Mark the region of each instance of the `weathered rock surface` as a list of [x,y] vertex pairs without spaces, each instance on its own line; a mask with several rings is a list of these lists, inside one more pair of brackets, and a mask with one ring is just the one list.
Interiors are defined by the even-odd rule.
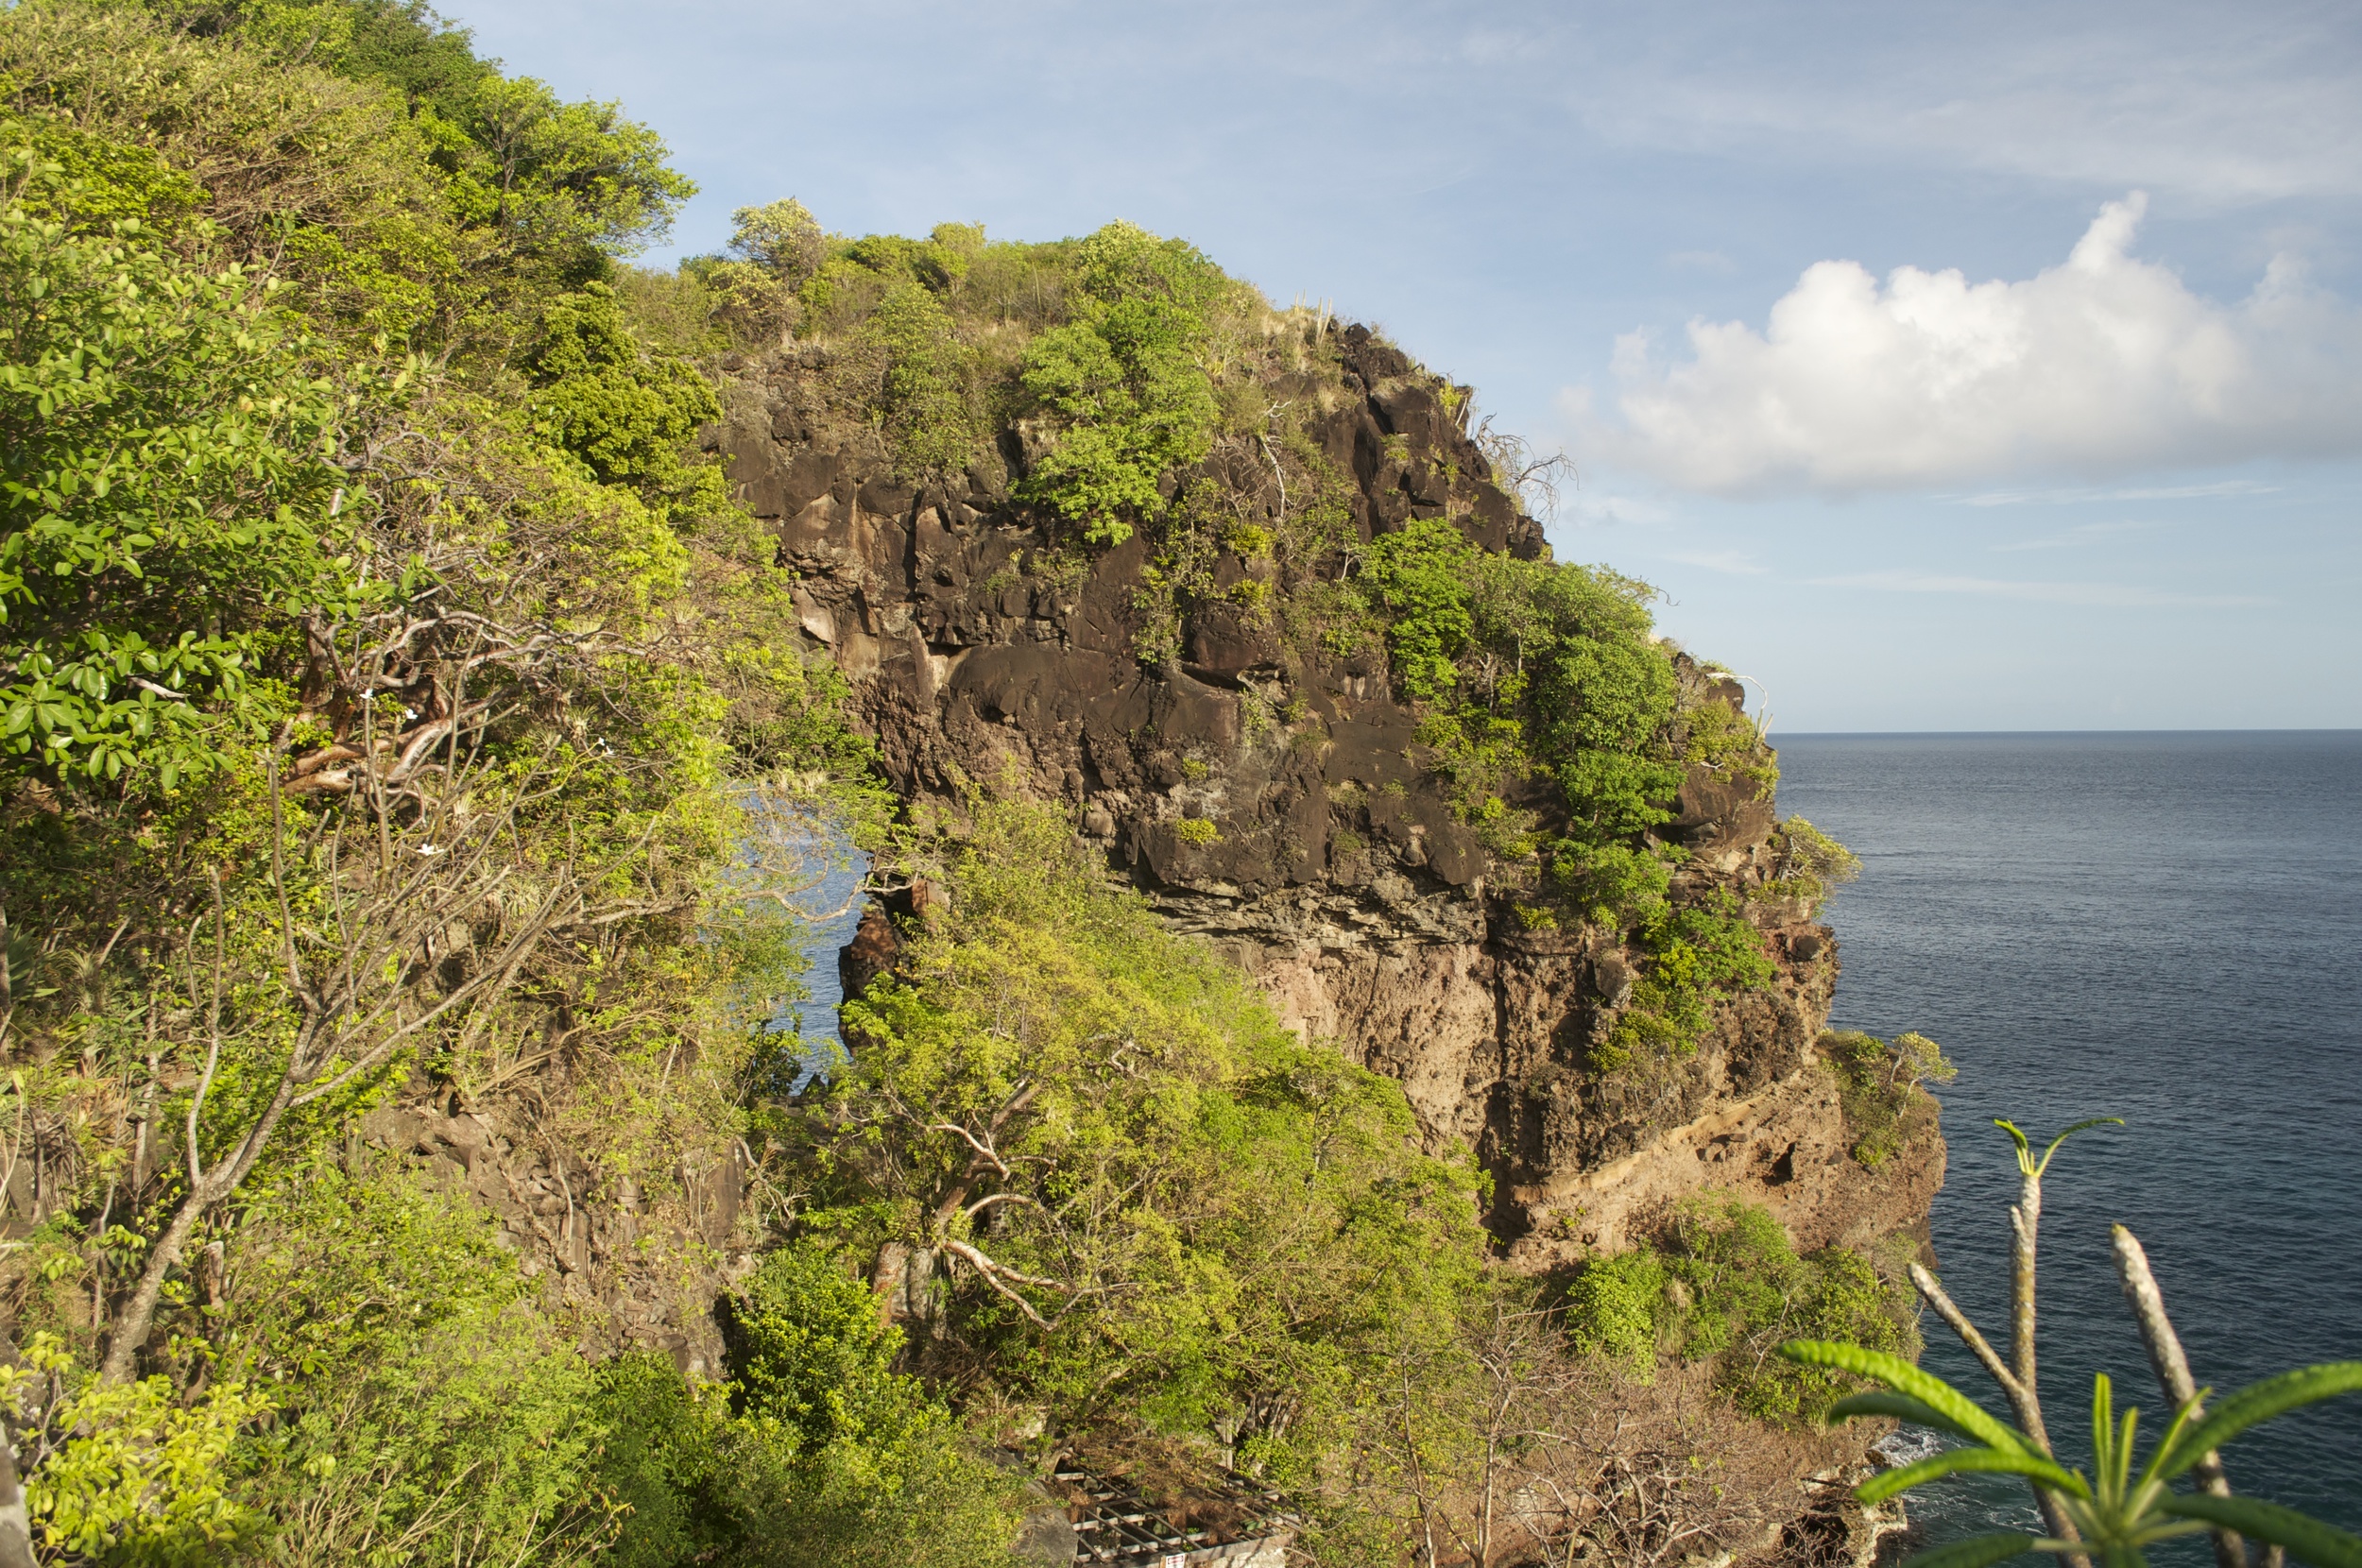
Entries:
[[[953,803],[970,780],[1065,805],[1087,841],[1137,881],[1174,927],[1222,942],[1258,977],[1287,1019],[1402,1082],[1430,1143],[1470,1147],[1496,1178],[1491,1227],[1509,1258],[1538,1270],[1622,1244],[1686,1193],[1728,1188],[1773,1209],[1806,1247],[1917,1228],[1943,1167],[1933,1125],[1874,1176],[1850,1160],[1834,1082],[1814,1058],[1838,973],[1834,941],[1797,900],[1765,897],[1774,810],[1748,780],[1694,767],[1664,834],[1692,851],[1676,895],[1739,894],[1780,970],[1772,989],[1719,1002],[1711,1033],[1696,1052],[1647,1072],[1595,1072],[1589,1057],[1629,998],[1640,963],[1612,933],[1527,929],[1502,883],[1513,875],[1456,816],[1376,652],[1333,653],[1281,614],[1299,581],[1344,566],[1220,554],[1207,591],[1175,606],[1144,590],[1151,546],[1143,537],[1091,554],[1061,549],[1007,495],[1004,476],[973,471],[945,486],[901,486],[872,431],[828,416],[813,351],[746,366],[714,442],[742,498],[775,529],[807,633],[831,650],[900,790]],[[1532,560],[1548,554],[1540,529],[1496,483],[1435,380],[1356,327],[1337,340],[1344,387],[1316,388],[1312,438],[1345,486],[1355,531],[1364,540],[1416,517],[1450,517],[1474,543]],[[1260,454],[1217,452],[1200,470],[1227,484],[1241,516],[1280,525],[1286,503]],[[843,961],[850,983],[891,962],[891,929],[873,915]],[[1690,697],[1741,704],[1737,683],[1676,658]],[[1003,451],[1018,473],[1034,448],[1021,431]]]

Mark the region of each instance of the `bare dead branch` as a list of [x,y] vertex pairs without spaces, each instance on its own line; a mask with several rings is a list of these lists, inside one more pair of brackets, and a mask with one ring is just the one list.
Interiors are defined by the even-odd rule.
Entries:
[[[2176,1409],[2187,1408],[2191,1422],[2202,1419],[2204,1411],[2185,1355],[2168,1316],[2141,1243],[2125,1225],[2112,1226],[2114,1252],[2124,1294],[2141,1328],[2153,1371],[2165,1394]],[[2201,1490],[2219,1498],[2233,1495],[2218,1452],[2208,1451],[2194,1468]],[[2219,1568],[2248,1568],[2243,1539],[2234,1532],[2219,1529],[2210,1532]],[[2282,1549],[2274,1545],[2267,1550],[2268,1564]]]
[[2015,1406],[2023,1399],[2023,1392],[2011,1371],[1989,1342],[1926,1269],[1915,1261],[1908,1267],[1909,1277],[1919,1292],[1970,1349]]
[[1060,1283],[1023,1274],[1001,1265],[968,1243],[946,1240],[941,1249],[968,1263],[989,1287],[1017,1305],[1032,1322],[1046,1329],[1051,1325],[1034,1305],[1006,1284],[1003,1280],[1060,1291],[1071,1288]]

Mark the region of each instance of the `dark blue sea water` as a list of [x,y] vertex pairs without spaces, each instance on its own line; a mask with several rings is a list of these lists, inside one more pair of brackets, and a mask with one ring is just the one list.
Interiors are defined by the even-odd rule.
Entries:
[[[2007,1212],[2018,1181],[2008,1140],[1988,1119],[2007,1116],[2035,1133],[2099,1114],[2128,1120],[2069,1141],[2050,1167],[2042,1236],[2042,1389],[2054,1444],[2087,1471],[2090,1373],[2104,1369],[2153,1435],[2161,1401],[2110,1265],[2109,1224],[2121,1220],[2142,1237],[2199,1381],[2224,1390],[2297,1364],[2362,1356],[2362,731],[1785,738],[1780,803],[1854,847],[1866,868],[1827,911],[1843,946],[1834,1023],[1887,1035],[1914,1028],[1940,1040],[1961,1070],[1943,1096],[1951,1172],[1933,1212],[1934,1239],[1947,1288],[1997,1342],[2005,1339]],[[2348,1398],[2257,1429],[2225,1454],[2234,1486],[2362,1532],[2362,1398]],[[2020,1487],[1959,1478],[1913,1497],[1934,1542],[2033,1518]],[[1926,1365],[2001,1413],[2007,1409],[1969,1355],[1930,1313]],[[2199,1561],[2202,1546],[2174,1542],[2169,1561]]]
[[838,1011],[843,999],[838,956],[855,936],[867,901],[859,895],[868,864],[849,844],[836,843],[829,847],[837,861],[804,900],[808,968],[802,978],[804,996],[789,1002],[777,1025],[794,1028],[809,1045],[806,1057],[816,1066],[830,1061],[830,1048],[842,1046]]

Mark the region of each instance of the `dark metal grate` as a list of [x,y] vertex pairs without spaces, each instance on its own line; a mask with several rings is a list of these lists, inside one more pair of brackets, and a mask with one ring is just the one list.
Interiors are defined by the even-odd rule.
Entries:
[[[1279,1494],[1240,1488],[1203,1491],[1173,1506],[1161,1508],[1118,1483],[1079,1472],[1058,1472],[1054,1478],[1081,1499],[1068,1510],[1078,1539],[1073,1562],[1100,1568],[1189,1568],[1225,1563],[1278,1563],[1300,1521],[1281,1508]],[[1206,1513],[1210,1503],[1237,1522],[1227,1526],[1201,1527],[1190,1525],[1191,1515]]]

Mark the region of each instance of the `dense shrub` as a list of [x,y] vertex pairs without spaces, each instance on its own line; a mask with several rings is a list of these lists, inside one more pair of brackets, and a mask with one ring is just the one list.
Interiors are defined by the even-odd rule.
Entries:
[[[1416,520],[1369,544],[1361,575],[1381,609],[1396,683],[1405,697],[1429,709],[1423,734],[1459,787],[1461,812],[1505,856],[1532,855],[1544,872],[1538,893],[1580,918],[1633,938],[1650,957],[1647,970],[1591,1065],[1607,1072],[1691,1051],[1708,1025],[1712,995],[1768,983],[1775,970],[1758,937],[1729,897],[1675,909],[1668,897],[1679,852],[1646,836],[1668,820],[1685,761],[1765,770],[1771,755],[1749,724],[1733,724],[1727,704],[1705,703],[1678,715],[1671,656],[1651,635],[1645,588],[1608,572],[1482,554],[1447,520]],[[1539,775],[1555,780],[1566,805],[1561,831],[1498,832],[1513,817],[1500,795],[1511,780]],[[1688,740],[1674,746],[1677,718]]]
[[[681,303],[619,269],[687,190],[646,128],[500,74],[419,8],[360,0],[178,9],[56,0],[0,12],[0,685],[6,1115],[46,1150],[34,1226],[1,1259],[16,1339],[52,1361],[39,1416],[59,1440],[24,1449],[28,1495],[87,1554],[133,1560],[558,1562],[611,1546],[625,1494],[654,1495],[628,1456],[578,1324],[522,1270],[479,1205],[366,1150],[353,1124],[388,1095],[428,1093],[507,1111],[529,1082],[539,1133],[662,1213],[687,1163],[711,1163],[745,1125],[737,1081],[802,957],[739,895],[788,892],[746,861],[749,790],[766,778],[770,815],[875,798],[833,675],[799,651],[786,577],[691,439],[718,406],[693,332],[635,317],[637,302]],[[693,1279],[704,1262],[660,1232],[629,1266]],[[839,1476],[833,1508],[870,1495]]]
[[1908,1031],[1889,1042],[1860,1031],[1823,1031],[1818,1043],[1822,1062],[1839,1080],[1851,1157],[1865,1167],[1874,1169],[1896,1151],[1914,1122],[1933,1110],[1921,1088],[1922,1082],[1950,1082],[1959,1071],[1932,1039]]
[[1482,554],[1447,520],[1416,520],[1370,542],[1362,573],[1383,615],[1397,684],[1407,698],[1431,706],[1446,720],[1424,733],[1463,783],[1463,813],[1481,820],[1499,793],[1504,773],[1540,773],[1559,782],[1568,816],[1565,832],[1539,846],[1559,891],[1586,917],[1617,928],[1635,925],[1654,913],[1666,882],[1662,872],[1636,862],[1660,859],[1633,841],[1669,818],[1669,803],[1682,777],[1663,733],[1675,709],[1674,673],[1669,652],[1652,638],[1646,587],[1603,571]]
[[1850,881],[1860,874],[1860,861],[1851,851],[1801,817],[1791,817],[1779,824],[1772,842],[1779,857],[1774,873],[1753,895],[1763,898],[1794,897],[1815,907],[1828,896],[1836,885]]
[[1425,1156],[1400,1087],[1284,1029],[1247,979],[1195,942],[1168,933],[1138,895],[1107,887],[1054,815],[1014,805],[985,805],[950,880],[952,914],[916,935],[909,964],[846,1008],[853,1056],[771,1124],[810,1175],[809,1226],[938,1270],[923,1357],[1011,1403],[1041,1403],[1070,1425],[1138,1418],[1167,1433],[1206,1433],[1225,1414],[1243,1422],[1240,1444],[1279,1464],[1297,1444],[1313,1453],[1341,1430],[1364,1365],[1405,1325],[1447,1321],[1481,1270],[1477,1174],[1462,1160]]
[[[230,766],[233,747],[258,740],[276,707],[263,662],[294,607],[340,603],[355,590],[331,513],[343,475],[332,462],[334,399],[276,283],[220,258],[187,261],[164,251],[135,215],[116,219],[106,236],[70,234],[64,221],[35,216],[23,194],[0,209],[0,779],[37,777],[167,789]],[[19,143],[13,154],[25,189],[54,205],[75,205],[61,166]],[[24,123],[0,121],[0,152]]]
[[1701,904],[1676,909],[1662,903],[1639,931],[1639,944],[1648,956],[1648,965],[1603,1043],[1592,1050],[1592,1065],[1608,1072],[1640,1062],[1688,1054],[1709,1025],[1709,998],[1716,993],[1770,984],[1777,972],[1758,930],[1738,912],[1737,899],[1724,893]]
[[1778,1342],[1799,1337],[1841,1340],[1882,1351],[1916,1352],[1916,1338],[1904,1296],[1881,1280],[1869,1258],[1840,1247],[1799,1257],[1782,1226],[1768,1212],[1735,1200],[1701,1199],[1684,1205],[1657,1242],[1587,1262],[1568,1287],[1566,1329],[1578,1350],[1617,1361],[1645,1376],[1661,1356],[1716,1363],[1718,1383],[1743,1410],[1768,1420],[1814,1421],[1855,1384],[1840,1373],[1798,1366],[1769,1355]]
[[[870,1563],[928,1568],[994,1560],[1014,1536],[1013,1485],[972,1455],[949,1412],[916,1379],[893,1370],[902,1347],[900,1331],[881,1325],[878,1301],[838,1247],[808,1238],[772,1252],[731,1305],[735,1379],[731,1388],[742,1430],[784,1458],[790,1499],[746,1531],[749,1547],[781,1563]],[[799,1539],[763,1541],[785,1526]]]
[[1062,420],[1055,445],[1025,480],[1021,493],[1079,527],[1092,542],[1120,542],[1162,503],[1157,483],[1165,474],[1206,456],[1217,413],[1210,377],[1199,360],[1208,332],[1206,312],[1234,286],[1205,258],[1183,242],[1160,239],[1126,223],[1102,228],[1076,248],[1070,320],[1039,334],[1027,349],[1020,376],[1026,394]]

